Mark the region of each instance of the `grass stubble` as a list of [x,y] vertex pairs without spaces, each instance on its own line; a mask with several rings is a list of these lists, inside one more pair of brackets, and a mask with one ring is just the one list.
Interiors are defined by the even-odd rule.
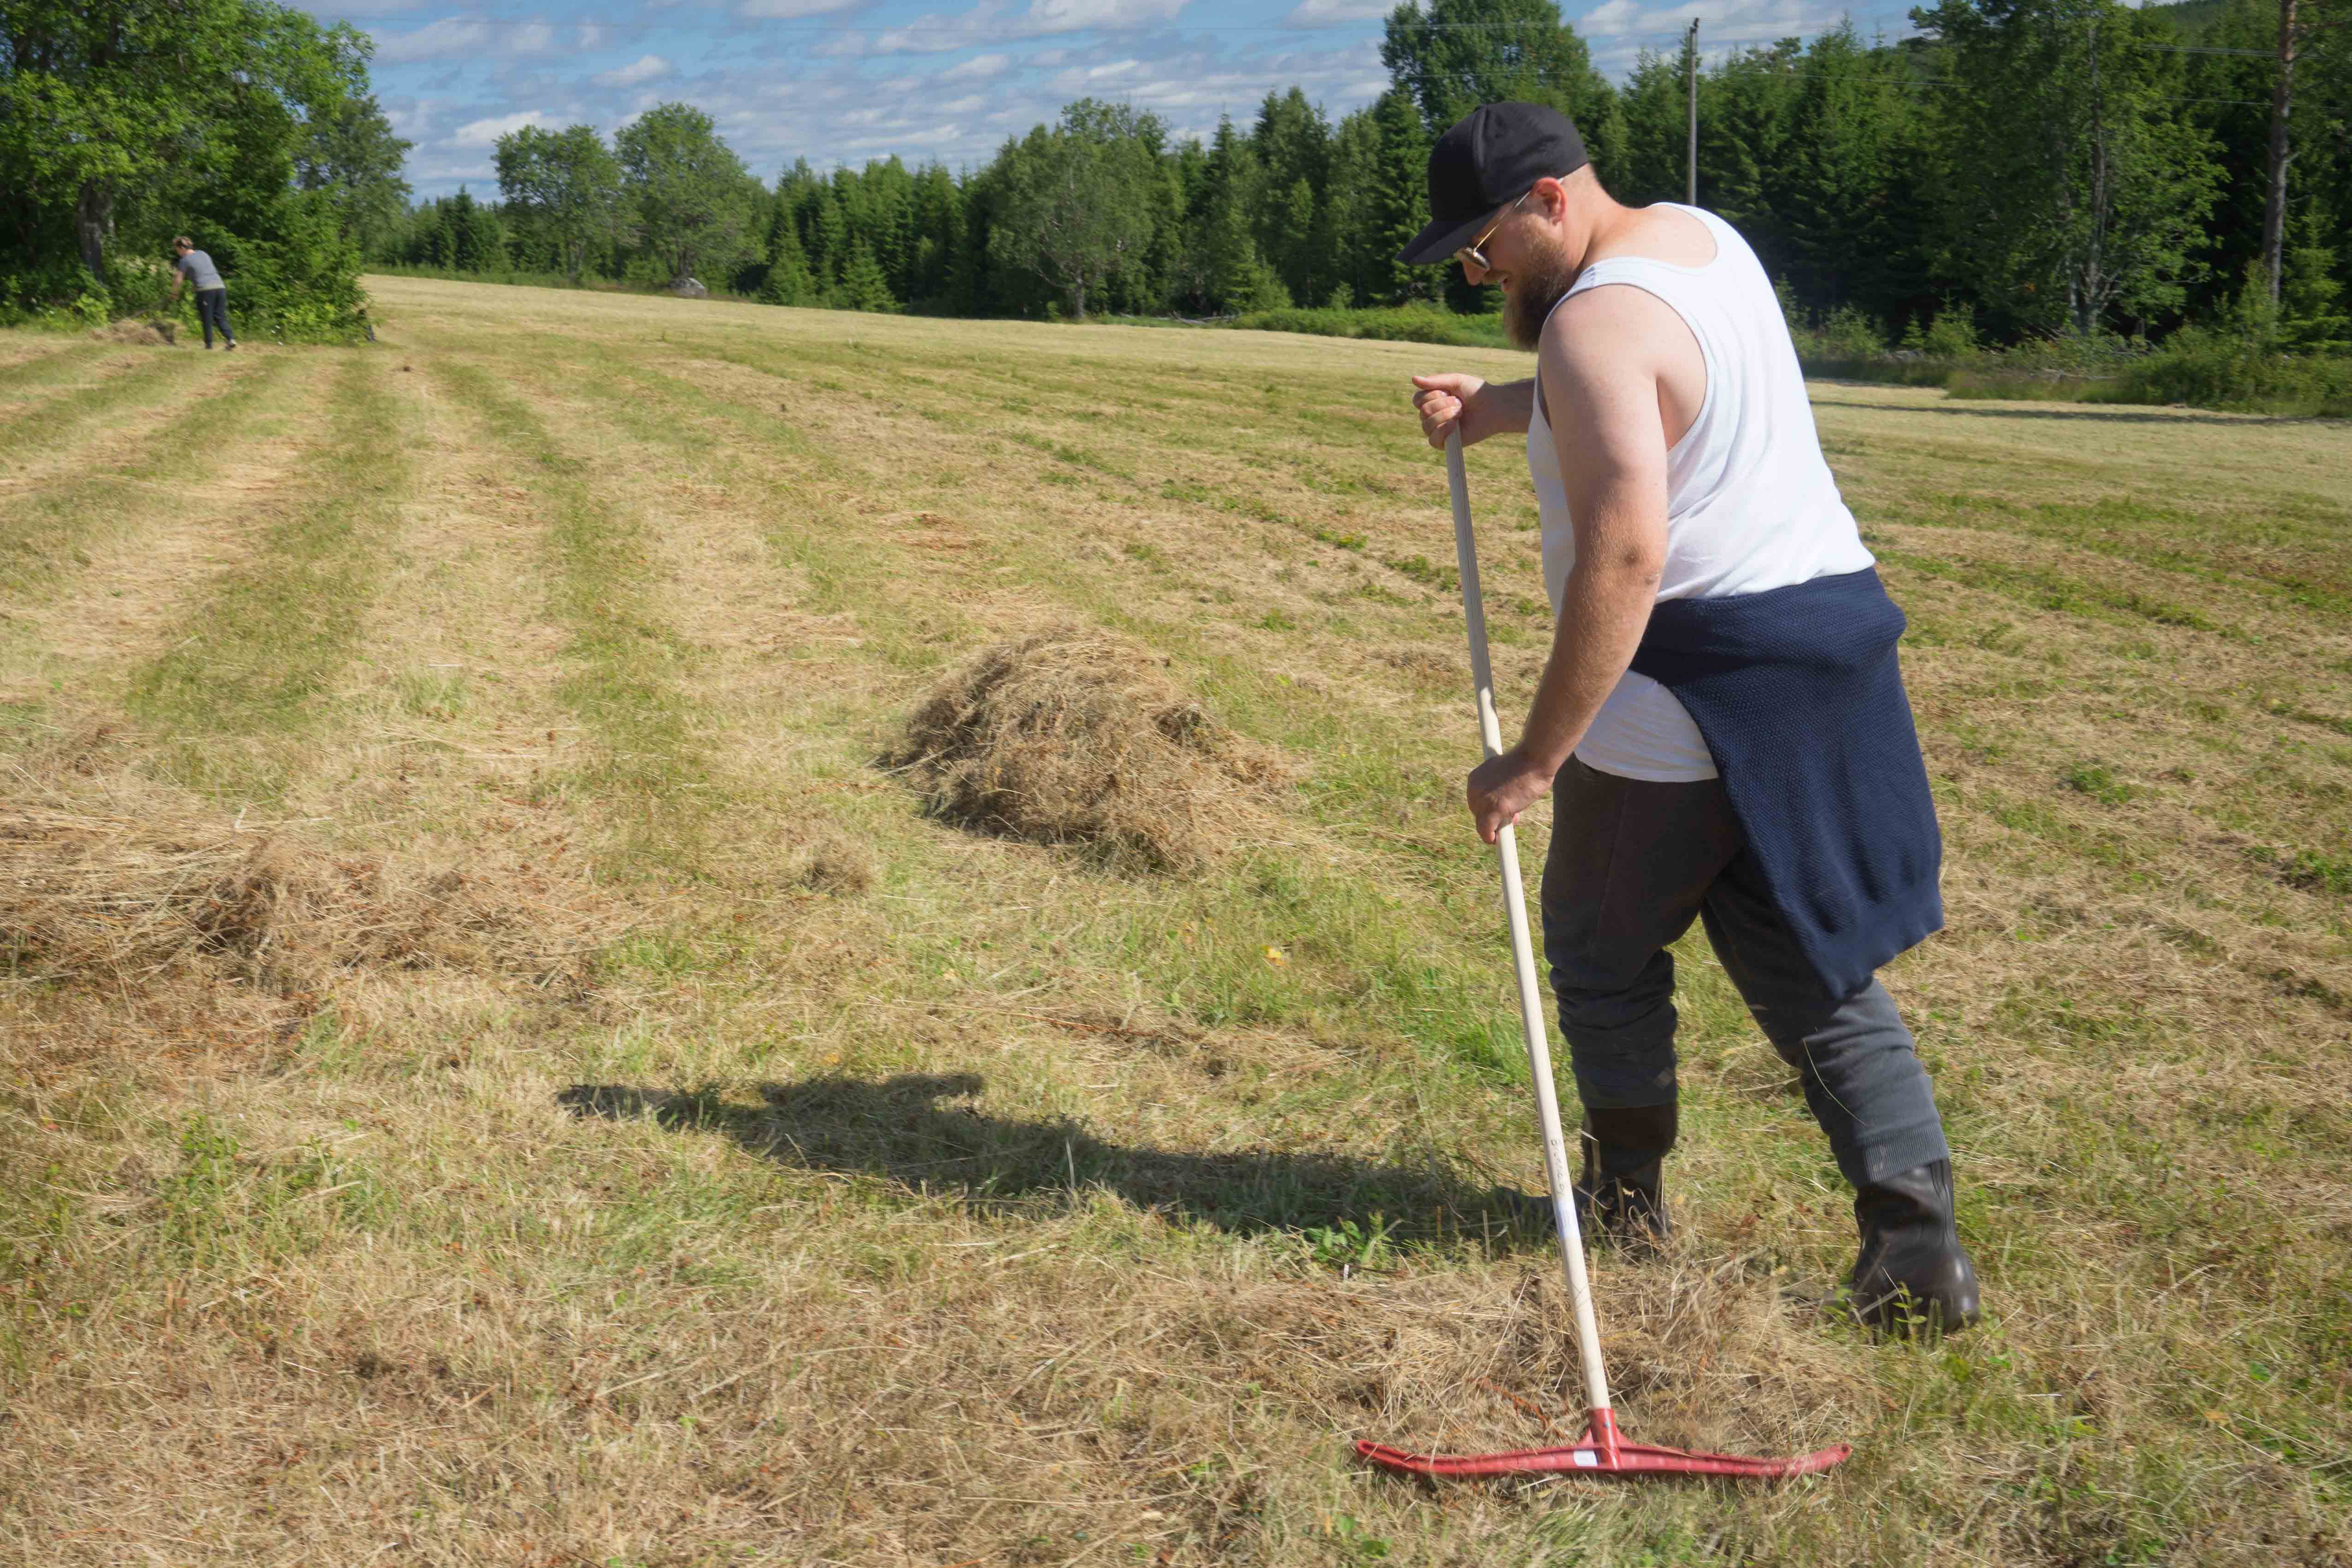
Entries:
[[[1654,1441],[1774,1452],[1853,1440],[1845,1469],[1781,1490],[1398,1486],[1356,1468],[1349,1437],[1516,1447],[1572,1429],[1578,1381],[1547,1238],[1511,1230],[1494,1187],[1538,1183],[1483,853],[1455,820],[1468,735],[1434,465],[1400,414],[1402,374],[1439,361],[1407,346],[898,320],[389,281],[375,351],[256,353],[241,372],[327,392],[288,422],[250,515],[192,474],[204,570],[132,572],[176,528],[168,496],[128,486],[118,556],[47,555],[9,578],[1,840],[12,969],[1,985],[0,1550],[17,1562],[845,1563],[2340,1563],[2352,1549],[2352,1131],[2341,1090],[2352,1033],[2352,625],[2341,593],[2347,434],[2332,425],[1958,404],[1904,390],[1819,389],[1823,437],[1915,627],[1906,658],[1947,825],[1952,928],[1891,972],[1939,1080],[1994,1320],[1948,1346],[1875,1347],[1811,1308],[1851,1249],[1843,1195],[1797,1100],[1699,944],[1685,953],[1686,1144],[1673,1164],[1682,1239],[1661,1263],[1597,1260],[1602,1321],[1628,1428]],[[1216,819],[1215,849],[1179,877],[942,821],[882,758],[939,683],[987,649],[1073,624],[1166,660],[1156,674],[1296,781]],[[1525,474],[1501,447],[1472,454],[1507,708],[1523,702],[1544,643]],[[56,371],[8,340],[7,397],[83,396],[98,350],[42,345]],[[236,432],[188,439],[216,397],[181,405],[148,439],[192,465]],[[99,412],[37,455],[47,474],[102,465]]]

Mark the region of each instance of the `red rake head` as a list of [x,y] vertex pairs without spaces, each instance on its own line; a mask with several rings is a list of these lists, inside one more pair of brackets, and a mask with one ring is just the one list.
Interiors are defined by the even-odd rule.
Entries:
[[1851,1445],[1842,1444],[1790,1458],[1757,1458],[1700,1453],[1626,1442],[1618,1435],[1611,1410],[1593,1410],[1585,1437],[1576,1444],[1543,1449],[1523,1449],[1480,1455],[1440,1457],[1422,1456],[1365,1440],[1356,1445],[1359,1455],[1393,1472],[1434,1477],[1475,1477],[1516,1474],[1582,1473],[1600,1475],[1687,1475],[1774,1479],[1811,1474],[1831,1468],[1851,1456]]

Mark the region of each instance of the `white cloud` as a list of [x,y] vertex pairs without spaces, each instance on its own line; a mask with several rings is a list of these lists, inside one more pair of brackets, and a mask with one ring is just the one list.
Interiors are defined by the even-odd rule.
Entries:
[[538,126],[550,123],[553,118],[544,111],[535,110],[503,116],[475,120],[458,128],[447,140],[447,144],[456,147],[487,148],[494,145],[499,137],[529,126]]
[[1670,48],[1694,16],[1699,19],[1702,49],[1712,44],[1733,45],[1768,41],[1794,35],[1808,36],[1834,26],[1849,9],[1818,0],[1698,0],[1695,3],[1644,5],[1638,0],[1608,0],[1590,11],[1568,19],[1580,34],[1591,39],[1617,38]]
[[1041,35],[1086,30],[1132,28],[1173,19],[1183,8],[1188,0],[1033,0],[1024,18],[1032,33]]
[[1002,7],[992,0],[986,0],[959,16],[929,14],[876,34],[874,53],[941,53],[956,51],[979,43],[999,41],[1017,35],[1003,19]]
[[[1297,86],[1336,117],[1360,108],[1386,88],[1375,26],[1290,35],[1195,33],[1150,19],[1172,16],[1182,0],[1073,0],[1051,11],[1024,0],[898,0],[858,26],[740,27],[740,37],[652,27],[640,44],[669,67],[662,77],[614,85],[646,65],[627,56],[534,61],[517,70],[490,37],[471,59],[399,66],[379,76],[379,89],[417,146],[407,176],[421,198],[449,193],[464,180],[481,192],[494,182],[488,150],[498,136],[522,125],[597,124],[609,136],[658,95],[686,99],[712,116],[731,147],[766,179],[803,156],[820,170],[892,155],[970,170],[986,164],[1006,140],[1057,119],[1067,101],[1083,95],[1122,100],[1160,116],[1176,137],[1213,134],[1221,112],[1247,122],[1268,90]],[[606,49],[637,33],[607,26]],[[558,30],[567,48],[579,23],[567,17]],[[1259,14],[1270,22],[1303,0]],[[921,3],[948,8],[916,20]],[[897,26],[877,31],[877,16],[888,16]]]
[[488,54],[511,57],[543,56],[556,53],[554,26],[540,21],[494,25],[472,18],[445,17],[408,33],[379,36],[374,59],[380,65],[395,65],[449,59],[470,60]]
[[421,141],[432,120],[434,105],[428,99],[381,97],[379,102],[394,132],[414,142]]
[[950,81],[988,79],[1002,75],[1011,64],[1013,57],[1003,53],[989,53],[976,56],[950,67],[933,78],[940,82]]
[[408,33],[380,36],[376,40],[375,61],[380,64],[410,63],[478,52],[488,40],[490,29],[481,22],[446,17]]
[[595,85],[614,89],[633,87],[670,75],[674,70],[672,63],[658,55],[647,54],[632,64],[599,73],[591,79]]
[[1606,0],[1603,4],[1576,19],[1573,25],[1578,32],[1588,38],[1609,37],[1620,36],[1638,26],[1643,15],[1643,7],[1635,0]]
[[1190,0],[1034,0],[1018,16],[1010,15],[1000,0],[982,0],[968,11],[954,16],[929,14],[879,32],[875,38],[873,53],[943,53],[983,44],[1086,32],[1133,30],[1171,22]]
[[787,19],[823,15],[846,9],[859,0],[741,0],[734,13],[740,17],[757,19]]
[[1317,27],[1383,19],[1393,7],[1391,0],[1302,0],[1284,19],[1285,26],[1299,27]]

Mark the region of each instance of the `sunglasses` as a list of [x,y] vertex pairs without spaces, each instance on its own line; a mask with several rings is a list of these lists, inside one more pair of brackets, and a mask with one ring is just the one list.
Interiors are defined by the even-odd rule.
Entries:
[[1475,267],[1482,271],[1492,270],[1492,265],[1483,252],[1483,247],[1507,217],[1516,212],[1532,192],[1531,190],[1503,208],[1476,237],[1466,246],[1457,248],[1454,253],[1454,258],[1465,267]]

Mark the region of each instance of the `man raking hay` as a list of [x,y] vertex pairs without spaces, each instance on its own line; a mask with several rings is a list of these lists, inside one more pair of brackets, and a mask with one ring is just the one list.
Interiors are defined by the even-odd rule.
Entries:
[[[1360,1444],[1379,1463],[1434,1474],[1556,1469],[1765,1475],[1803,1473],[1844,1458],[1842,1448],[1786,1460],[1737,1460],[1622,1443],[1613,1429],[1577,1235],[1585,1227],[1629,1250],[1653,1249],[1667,1232],[1662,1167],[1677,1134],[1673,945],[1697,919],[1759,1026],[1791,1067],[1855,1197],[1860,1247],[1841,1298],[1859,1321],[1889,1333],[1959,1330],[1979,1315],[1975,1271],[1955,1229],[1950,1152],[1914,1040],[1874,970],[1941,926],[1939,830],[1895,649],[1906,620],[1886,594],[1822,453],[1793,346],[1771,286],[1749,246],[1719,217],[1688,206],[1622,207],[1602,188],[1570,121],[1542,106],[1502,102],[1481,108],[1442,137],[1428,163],[1432,222],[1400,257],[1410,264],[1457,257],[1469,281],[1500,287],[1511,340],[1537,353],[1536,377],[1503,385],[1460,374],[1414,377],[1422,429],[1450,458],[1474,662],[1489,756],[1469,777],[1468,804],[1482,837],[1501,848],[1551,1176],[1593,1414],[1586,1442],[1566,1448],[1445,1461]],[[1458,447],[1504,433],[1525,433],[1556,636],[1523,736],[1505,751],[1494,725]],[[1583,1110],[1583,1167],[1571,1210],[1508,829],[1521,811],[1555,787],[1560,798],[1540,895],[1545,955]]]

